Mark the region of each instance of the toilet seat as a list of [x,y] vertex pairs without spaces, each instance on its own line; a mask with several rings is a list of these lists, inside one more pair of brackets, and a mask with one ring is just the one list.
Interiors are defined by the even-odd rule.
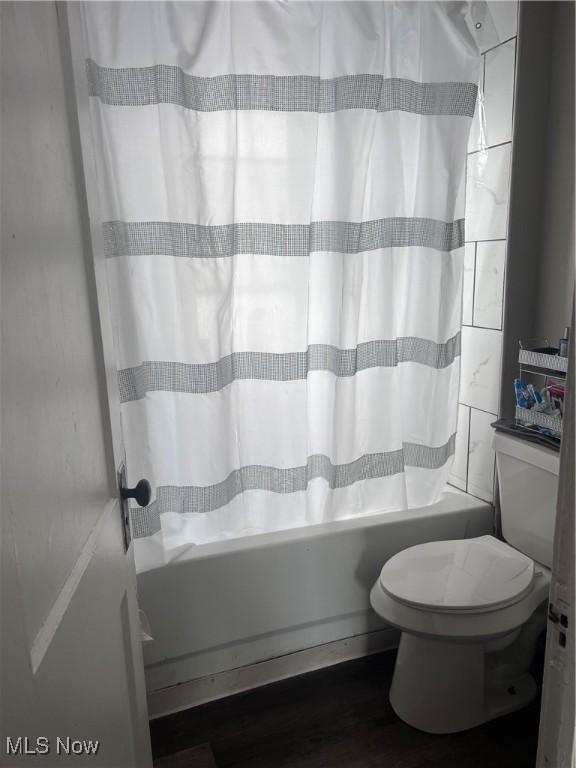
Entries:
[[491,609],[469,610],[437,610],[429,605],[421,606],[411,605],[390,595],[383,586],[381,578],[377,579],[370,593],[370,602],[377,614],[387,623],[399,629],[416,635],[466,641],[477,641],[496,637],[517,630],[548,597],[551,577],[550,570],[537,563],[534,575],[531,585],[524,595],[505,606],[497,605]]
[[401,604],[424,611],[444,614],[481,613],[494,611],[517,603],[531,591],[534,578],[534,560],[492,536],[483,536],[478,538],[450,541],[429,542],[406,549],[391,558],[383,567],[380,578],[380,586],[389,597]]

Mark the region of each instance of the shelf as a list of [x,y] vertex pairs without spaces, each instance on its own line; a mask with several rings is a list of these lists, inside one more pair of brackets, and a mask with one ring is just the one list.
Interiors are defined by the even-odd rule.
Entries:
[[544,428],[557,435],[562,435],[562,419],[554,417],[532,409],[527,409],[516,406],[515,415],[516,420],[522,423],[526,423]]
[[552,348],[546,348],[546,351],[535,349],[522,349],[519,350],[518,362],[521,366],[540,369],[544,372],[550,372],[549,376],[565,376],[567,371],[568,361],[568,357],[561,357],[556,354],[551,354],[547,350]]

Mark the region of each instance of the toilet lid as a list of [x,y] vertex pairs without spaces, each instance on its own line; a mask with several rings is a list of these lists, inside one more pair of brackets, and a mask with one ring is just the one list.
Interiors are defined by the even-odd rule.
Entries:
[[421,608],[437,611],[475,611],[492,609],[516,602],[529,590],[534,576],[534,561],[491,535],[477,538],[464,540],[430,542],[409,548],[392,557],[383,567],[380,579],[381,587],[395,599]]

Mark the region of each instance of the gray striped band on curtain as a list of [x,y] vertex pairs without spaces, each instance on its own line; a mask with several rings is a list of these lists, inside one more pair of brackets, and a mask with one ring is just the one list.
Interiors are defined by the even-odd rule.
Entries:
[[146,507],[130,508],[132,531],[135,538],[150,536],[161,529],[160,514],[165,512],[184,513],[208,513],[227,505],[238,495],[248,490],[262,490],[282,494],[305,491],[312,480],[319,478],[326,480],[331,489],[345,488],[361,480],[387,477],[403,472],[406,466],[427,469],[438,469],[454,454],[456,434],[453,434],[445,444],[437,447],[428,446],[412,443],[404,443],[402,448],[394,451],[364,455],[354,461],[345,464],[333,465],[328,456],[322,454],[309,456],[306,465],[295,467],[283,468],[261,465],[248,465],[235,470],[222,482],[207,486],[161,486],[156,489],[156,500]]
[[339,377],[350,377],[361,371],[378,367],[394,367],[401,363],[412,362],[439,369],[448,367],[461,352],[461,336],[460,332],[444,343],[437,343],[427,339],[412,337],[365,342],[352,349],[340,349],[334,346],[321,344],[311,345],[304,352],[272,353],[247,351],[233,353],[215,362],[202,364],[167,361],[145,361],[139,365],[117,371],[121,403],[143,399],[148,392],[157,391],[198,394],[219,391],[237,380],[255,379],[273,381],[289,381],[305,379],[310,371],[328,371]]
[[86,67],[90,96],[97,97],[104,104],[115,106],[141,106],[161,104],[171,104],[188,109],[203,112],[248,110],[329,113],[342,110],[361,109],[380,112],[401,111],[423,115],[456,116],[473,117],[477,94],[477,85],[469,82],[422,82],[367,73],[345,75],[328,79],[307,75],[284,76],[253,74],[228,74],[209,77],[200,77],[185,73],[179,66],[161,64],[144,67],[112,68],[99,65],[89,58]]
[[145,221],[109,221],[102,224],[106,257],[161,255],[189,258],[224,258],[243,253],[305,258],[312,252],[356,253],[390,247],[424,247],[442,251],[451,251],[464,246],[464,219],[447,222],[429,218],[407,217],[389,217],[382,219],[356,222],[342,221],[314,221],[309,224],[280,224],[243,222],[210,226],[179,222]]

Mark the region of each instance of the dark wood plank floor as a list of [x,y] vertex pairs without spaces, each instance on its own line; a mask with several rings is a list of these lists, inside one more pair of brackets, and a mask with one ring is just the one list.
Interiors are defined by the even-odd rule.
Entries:
[[154,760],[154,768],[217,768],[211,748],[209,744],[201,744],[178,752],[169,754]]
[[[169,764],[171,768],[189,768],[202,765],[192,760],[211,749],[209,766],[220,768],[532,768],[535,764],[539,713],[538,701],[521,711],[460,734],[436,736],[415,730],[399,720],[390,707],[388,693],[396,653],[388,652],[331,667],[227,698],[151,722],[152,745],[155,758],[183,751],[176,762],[174,755]],[[189,760],[183,750],[191,750]]]

